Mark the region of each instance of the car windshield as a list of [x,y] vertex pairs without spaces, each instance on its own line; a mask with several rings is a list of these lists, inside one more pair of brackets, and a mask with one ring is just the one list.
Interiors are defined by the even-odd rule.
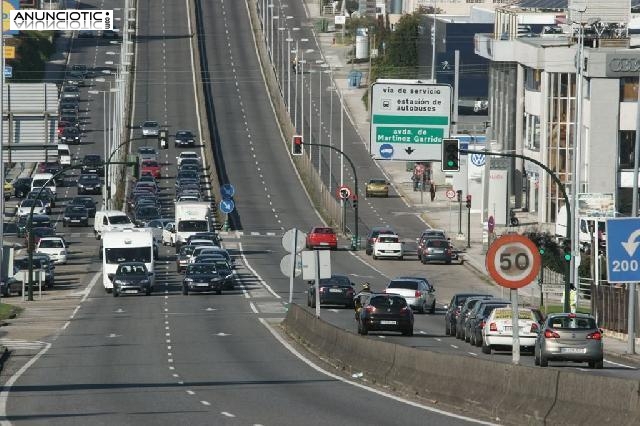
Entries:
[[549,326],[555,329],[559,329],[588,330],[597,328],[595,320],[593,318],[583,317],[573,317],[566,315],[568,316],[554,316],[549,319]]
[[89,198],[73,198],[71,204],[73,205],[77,205],[86,206],[93,205],[93,200]]
[[145,160],[147,161],[143,161],[142,164],[143,167],[159,167],[158,163],[155,161]]
[[505,305],[484,305],[482,313],[483,313],[483,317],[488,317],[494,309],[504,306]]
[[66,209],[68,213],[85,213],[86,211],[85,207],[81,206],[76,206],[70,205],[72,206],[68,206]]
[[86,155],[84,158],[84,163],[98,163],[101,161],[101,157],[97,155]]
[[154,148],[148,147],[140,147],[137,151],[141,154],[156,154],[156,152]]
[[180,158],[184,160],[185,159],[197,159],[198,157],[199,156],[195,153],[181,153],[180,156]]
[[39,248],[64,248],[64,245],[62,241],[58,239],[42,239],[39,244]]
[[124,215],[118,215],[114,216],[110,216],[109,220],[111,224],[130,224],[131,222],[128,216]]
[[159,216],[159,213],[157,208],[153,206],[143,206],[138,208],[136,212],[136,216],[141,217],[155,217]]
[[196,247],[192,245],[188,245],[186,246],[182,246],[180,249],[180,256],[190,256],[193,252],[195,248]]
[[125,262],[139,262],[150,263],[152,258],[152,247],[120,247],[116,248],[105,248],[105,259],[108,264],[119,264]]
[[71,136],[78,135],[80,130],[74,127],[66,127],[63,131],[63,135],[66,136]]
[[177,232],[199,232],[208,231],[208,224],[206,220],[188,220],[184,221],[179,221],[178,226]]
[[[216,259],[214,263],[216,267],[217,268],[223,270],[229,270],[231,269],[227,261],[222,259]],[[214,259],[216,258],[209,257],[209,259]]]
[[42,205],[42,201],[37,199],[26,199],[22,201],[21,206],[22,207],[31,207],[35,205],[39,207],[43,206]]
[[380,236],[378,239],[379,242],[384,243],[396,243],[398,242],[398,238],[397,237],[389,236]]
[[313,232],[313,233],[320,234],[333,234],[335,233],[333,229],[331,228],[315,228]]
[[148,273],[146,267],[143,262],[139,264],[129,265],[120,265],[117,270],[115,274],[122,275],[127,275],[144,274]]
[[84,182],[82,183],[91,182],[96,182],[100,181],[100,178],[96,175],[80,175],[79,180],[79,182]]
[[192,133],[189,131],[179,131],[176,133],[176,137],[183,137],[187,138],[192,136]]
[[407,306],[406,301],[404,298],[397,296],[376,296],[371,298],[369,304],[373,306],[378,309],[389,309],[396,312],[403,308]]
[[144,122],[143,127],[158,127],[158,123],[154,121],[146,121],[148,122]]
[[393,288],[404,289],[417,290],[418,288],[418,282],[414,281],[391,281],[388,286],[387,288]]
[[448,241],[444,240],[440,240],[432,239],[427,241],[427,246],[430,247],[445,248],[449,246],[449,245]]
[[193,275],[212,274],[217,272],[215,266],[215,265],[206,263],[208,264],[195,264],[189,265],[187,272],[187,274]]
[[321,279],[320,282],[321,286],[327,286],[336,285],[345,286],[349,286],[351,285],[350,281],[347,277],[343,276],[333,276],[330,278]]
[[386,185],[386,181],[381,179],[374,179],[369,181],[370,184],[379,185]]

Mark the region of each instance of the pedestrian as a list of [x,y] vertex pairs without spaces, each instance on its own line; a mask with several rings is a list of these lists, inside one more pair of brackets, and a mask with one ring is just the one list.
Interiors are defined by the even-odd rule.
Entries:
[[432,203],[435,199],[436,193],[436,187],[432,180],[430,183],[430,196]]
[[417,174],[415,173],[413,173],[411,178],[413,182],[413,190],[414,192],[418,190],[419,179]]

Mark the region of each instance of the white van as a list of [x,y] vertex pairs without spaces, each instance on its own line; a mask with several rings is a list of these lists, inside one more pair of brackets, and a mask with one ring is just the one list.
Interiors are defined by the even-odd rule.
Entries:
[[[52,192],[57,199],[57,189],[56,184],[53,178],[53,174],[49,173],[37,173],[33,175],[32,180],[31,187],[31,191],[36,190],[42,187],[46,184],[46,185]],[[49,183],[46,182],[49,181]]]
[[69,165],[71,165],[71,155],[69,147],[67,144],[58,144],[58,156],[60,164],[64,166]]
[[113,210],[102,210],[96,212],[94,223],[94,234],[96,239],[100,239],[103,233],[109,231],[114,231],[135,228],[135,224],[131,220],[127,214],[121,211]]
[[108,275],[115,273],[119,264],[123,262],[144,262],[150,275],[151,287],[153,288],[155,283],[154,268],[155,253],[152,232],[148,229],[130,229],[124,230],[105,231],[102,244],[103,273],[102,273],[104,289],[110,294],[113,290],[113,283]]

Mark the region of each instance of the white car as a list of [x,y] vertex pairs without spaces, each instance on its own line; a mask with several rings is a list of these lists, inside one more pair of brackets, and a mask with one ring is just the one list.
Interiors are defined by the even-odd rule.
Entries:
[[42,237],[38,242],[36,248],[36,253],[42,253],[47,254],[54,263],[59,264],[63,264],[67,263],[68,254],[67,250],[67,246],[63,238],[59,237]]
[[33,212],[34,215],[38,214],[43,215],[47,214],[47,210],[45,205],[42,200],[36,199],[24,199],[20,204],[17,210],[17,217],[29,215],[32,207],[35,203],[35,206]]
[[156,136],[156,138],[159,134],[159,126],[158,122],[154,121],[146,121],[141,124],[142,134],[142,135],[146,137],[149,136]]
[[178,168],[179,167],[184,159],[194,159],[200,162],[201,160],[200,156],[195,152],[191,151],[184,151],[186,152],[181,152],[179,156],[177,158],[176,156]]
[[166,246],[175,246],[175,234],[176,236],[175,227],[175,221],[171,221],[166,224],[163,229],[162,234],[162,244]]
[[387,234],[380,234],[376,240],[373,247],[373,259],[384,258],[395,258],[402,260],[404,255],[403,244],[399,239],[399,235]]
[[[493,310],[485,322],[485,325],[482,331],[482,353],[490,354],[494,348],[499,347],[503,349],[511,350],[513,342],[512,321],[512,310],[510,306],[502,308],[497,308]],[[520,347],[534,348],[536,342],[540,319],[532,309],[521,307],[518,311],[518,320]]]
[[165,227],[168,223],[175,222],[171,219],[165,218],[156,219],[152,220],[147,223],[146,228],[150,228],[152,233],[155,244],[163,243],[163,235]]

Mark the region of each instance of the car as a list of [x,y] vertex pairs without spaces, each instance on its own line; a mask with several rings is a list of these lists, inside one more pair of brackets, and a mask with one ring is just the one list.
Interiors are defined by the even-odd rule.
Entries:
[[[321,278],[319,289],[320,305],[339,305],[348,308],[354,308],[354,297],[355,295],[354,284],[347,275],[332,274],[330,278]],[[307,294],[307,305],[315,309],[316,303],[316,286],[314,281],[311,281]]]
[[80,95],[80,93],[79,88],[75,85],[64,85],[62,88],[60,95],[61,99],[79,99]]
[[420,236],[416,240],[417,244],[418,243],[416,251],[419,260],[423,259],[422,258],[422,254],[425,248],[426,243],[431,239],[448,240],[445,234],[445,231],[437,229],[428,229],[423,231]]
[[29,215],[33,209],[33,214],[38,214],[43,215],[48,213],[48,212],[43,201],[38,199],[24,199],[18,207],[16,212],[17,216],[22,216]]
[[337,250],[337,236],[333,228],[327,227],[315,227],[307,234],[306,241],[306,249],[323,248],[328,248],[332,250]]
[[175,246],[175,221],[171,221],[166,224],[162,232],[162,245],[167,246]]
[[391,228],[387,226],[376,226],[371,229],[367,237],[366,246],[365,251],[367,255],[371,255],[373,252],[373,246],[377,238],[381,234],[386,234],[397,235],[395,231]]
[[58,121],[57,134],[58,136],[62,133],[64,129],[68,127],[77,126],[77,122],[72,122],[60,120]]
[[112,293],[115,298],[124,294],[138,294],[143,293],[149,297],[153,290],[151,277],[153,273],[149,272],[144,262],[123,262],[118,265],[115,273],[108,274],[108,278],[113,284],[113,289]]
[[100,176],[104,176],[104,168],[102,159],[100,155],[96,154],[88,154],[84,156],[81,165],[81,173],[94,173]]
[[79,113],[79,104],[75,102],[69,102],[69,100],[65,100],[65,101],[60,103],[58,109],[58,111],[59,115],[70,116],[75,116],[77,117]]
[[[512,307],[508,306],[494,309],[486,320],[482,332],[482,352],[486,354],[491,354],[494,349],[502,349],[511,350],[513,346]],[[537,331],[539,327],[540,316],[531,308],[519,307],[518,312],[519,346],[523,349],[533,349],[537,336]]]
[[134,192],[138,192],[145,191],[152,194],[157,195],[157,194],[160,190],[157,184],[153,182],[143,181],[137,181],[133,189]]
[[176,178],[176,186],[180,186],[178,182],[185,180],[191,180],[195,182],[200,182],[200,176],[199,172],[195,171],[187,170],[182,170],[177,173]]
[[[48,288],[53,288],[55,283],[55,267],[49,256],[42,253],[35,253],[32,255],[33,263],[32,270],[43,270],[45,273],[43,285]],[[27,271],[29,268],[29,257],[24,257],[14,260],[14,265],[17,270],[22,270]],[[28,277],[27,273],[26,277]]]
[[59,237],[45,237],[41,238],[36,246],[36,253],[43,253],[49,255],[53,262],[59,264],[66,264],[68,259],[67,245],[63,238]]
[[195,146],[195,137],[192,131],[188,130],[178,130],[175,135],[175,148],[182,147],[191,147]]
[[455,335],[456,329],[456,325],[457,319],[463,306],[465,302],[468,297],[483,296],[491,296],[486,294],[480,293],[458,293],[453,295],[450,301],[445,307],[445,334],[449,336]]
[[31,184],[32,178],[30,177],[20,177],[13,181],[14,195],[17,198],[23,198],[30,192],[31,188]]
[[413,312],[404,297],[396,294],[376,293],[373,293],[361,298],[362,307],[358,312],[356,317],[357,321],[358,333],[362,335],[366,335],[371,331],[396,331],[401,333],[406,336],[413,336],[414,319]]
[[426,264],[432,262],[442,262],[446,264],[451,264],[453,257],[453,248],[448,240],[436,239],[426,239],[423,244],[419,257],[422,264]]
[[456,338],[460,339],[464,339],[465,334],[464,332],[467,319],[468,319],[477,303],[479,303],[483,300],[494,298],[489,295],[483,295],[481,296],[468,297],[463,303],[459,314],[455,320]]
[[159,124],[157,121],[153,121],[149,120],[148,121],[144,121],[141,125],[142,135],[145,137],[157,137],[159,134],[159,128],[160,130]]
[[156,185],[158,185],[158,183],[155,177],[150,174],[143,174],[138,178],[137,182],[150,182]]
[[188,171],[194,172],[199,174],[201,169],[199,165],[191,163],[183,162],[182,162],[177,172]]
[[475,310],[471,312],[465,324],[465,341],[467,336],[470,344],[481,348],[483,340],[482,332],[487,319],[493,310],[497,308],[501,308],[510,305],[505,301],[501,302],[481,301],[481,305]]
[[77,34],[77,37],[80,38],[93,38],[94,36],[94,31],[92,30],[79,30]]
[[[32,225],[34,228],[39,227],[51,227],[51,222],[49,216],[43,215],[37,214],[39,215],[33,215],[32,220]],[[29,215],[25,215],[20,217],[19,217],[16,223],[17,230],[16,231],[16,237],[23,237],[26,235],[26,231]]]
[[187,265],[182,285],[182,291],[184,295],[188,295],[191,292],[198,292],[215,291],[218,295],[222,294],[225,279],[221,277],[214,264],[206,263],[195,263]]
[[230,264],[223,256],[219,255],[214,255],[208,254],[204,255],[198,256],[199,260],[194,263],[210,263],[214,264],[218,273],[220,277],[224,279],[223,284],[223,290],[233,290],[235,287],[235,272]]
[[147,174],[152,176],[156,179],[160,179],[161,175],[161,167],[159,163],[155,160],[146,159],[148,160],[142,160],[140,164],[140,176]]
[[192,244],[192,241],[197,240],[209,240],[213,242],[215,246],[220,247],[222,239],[217,233],[213,232],[199,232],[189,236],[186,240],[184,244]]
[[68,85],[74,85],[82,87],[86,86],[86,83],[84,75],[81,72],[70,70],[65,76],[63,83],[63,84]]
[[103,30],[102,33],[102,37],[106,39],[119,39],[120,37],[119,30],[117,29],[110,29],[108,30]]
[[96,211],[96,204],[91,196],[75,196],[71,201],[70,206],[74,206],[78,205],[83,206],[87,209],[88,215],[91,218],[95,217]]
[[[18,295],[22,295],[22,282],[13,277],[8,276],[5,278],[0,278],[0,294],[4,297],[10,297],[12,293],[17,293]],[[15,270],[16,273],[19,270]]]
[[389,193],[389,188],[390,184],[384,179],[370,179],[367,183],[365,189],[365,195],[367,198],[373,196],[388,197]]
[[89,226],[89,214],[87,208],[81,205],[66,205],[63,215],[63,226]]
[[603,331],[598,328],[595,318],[587,314],[567,313],[549,314],[537,332],[537,337],[534,350],[534,364],[543,367],[547,367],[549,361],[564,361],[587,362],[590,368],[603,369]]
[[152,220],[161,218],[161,213],[160,209],[155,206],[151,205],[141,205],[135,209],[134,214],[134,222],[139,226],[146,226],[147,223]]
[[202,255],[219,255],[225,258],[229,263],[231,267],[235,269],[235,262],[234,258],[232,258],[227,250],[218,246],[214,244],[213,246],[208,246],[198,252]]
[[180,167],[183,161],[188,160],[196,160],[200,165],[201,160],[200,156],[195,152],[191,151],[185,151],[178,154],[180,155],[176,157],[177,162],[177,166]]
[[[201,254],[205,250],[211,248],[220,248],[215,245],[213,241],[209,240],[198,240],[196,239],[191,241],[191,244],[195,246],[193,251],[190,256],[189,263],[195,263],[195,258]],[[219,255],[225,257],[220,253],[212,253]]]
[[10,179],[6,179],[4,183],[3,192],[4,200],[7,201],[11,198],[12,195],[14,190],[12,181]]
[[56,206],[55,200],[55,196],[50,188],[45,187],[44,189],[41,188],[30,191],[26,196],[25,199],[37,199],[43,202],[47,211],[46,214],[50,214],[52,208]]
[[186,194],[188,195],[180,195],[176,198],[176,202],[197,202],[202,201],[201,197],[198,195],[192,195]]
[[423,314],[428,313],[435,314],[436,305],[435,288],[431,285],[427,279],[416,277],[399,277],[391,280],[387,285],[384,291],[386,293],[400,294],[411,308]]
[[91,173],[86,174],[81,174],[78,179],[77,184],[77,192],[79,195],[88,194],[102,194],[102,180],[97,174]]
[[158,152],[154,147],[146,146],[142,146],[138,148],[137,153],[139,160],[158,160]]
[[147,223],[146,227],[151,229],[152,234],[155,242],[160,244],[163,240],[162,237],[163,231],[165,227],[168,223],[174,223],[174,220],[169,218],[161,218],[152,220]]
[[93,71],[89,69],[87,65],[83,64],[73,64],[70,69],[72,73],[75,73],[79,75],[83,78],[92,78],[94,75]]
[[507,307],[511,305],[509,301],[497,298],[490,298],[488,299],[484,299],[474,305],[464,323],[464,328],[460,329],[456,328],[456,337],[470,343],[472,334],[472,332],[480,328],[480,340],[482,340],[482,328],[479,327],[482,320],[487,320],[481,314],[487,305],[497,305],[493,307]]
[[388,234],[382,234],[384,235],[379,235],[373,247],[373,259],[375,260],[379,258],[396,258],[403,261],[404,255],[403,243],[400,240],[398,235]]
[[59,173],[63,170],[63,166],[58,163],[44,163],[45,165],[40,169],[43,170],[39,173],[48,173],[54,175],[54,181],[56,186],[64,186],[64,175]]
[[[197,167],[197,171],[200,171],[202,167],[201,168],[200,158],[198,157],[178,157],[176,158],[180,158],[179,166],[179,170],[186,166],[188,166]],[[183,153],[180,154],[184,154],[184,151]]]
[[58,137],[59,137],[60,142],[65,144],[72,145],[72,144],[77,145],[81,143],[81,134],[80,129],[74,126],[70,126],[64,128]]
[[[34,227],[32,231],[33,235],[33,244],[37,244],[41,238],[46,237],[52,237],[57,236],[55,229],[51,227],[41,226],[37,226],[39,227]],[[29,233],[30,232],[26,231],[24,237],[25,243],[25,247],[28,247],[29,243]]]

